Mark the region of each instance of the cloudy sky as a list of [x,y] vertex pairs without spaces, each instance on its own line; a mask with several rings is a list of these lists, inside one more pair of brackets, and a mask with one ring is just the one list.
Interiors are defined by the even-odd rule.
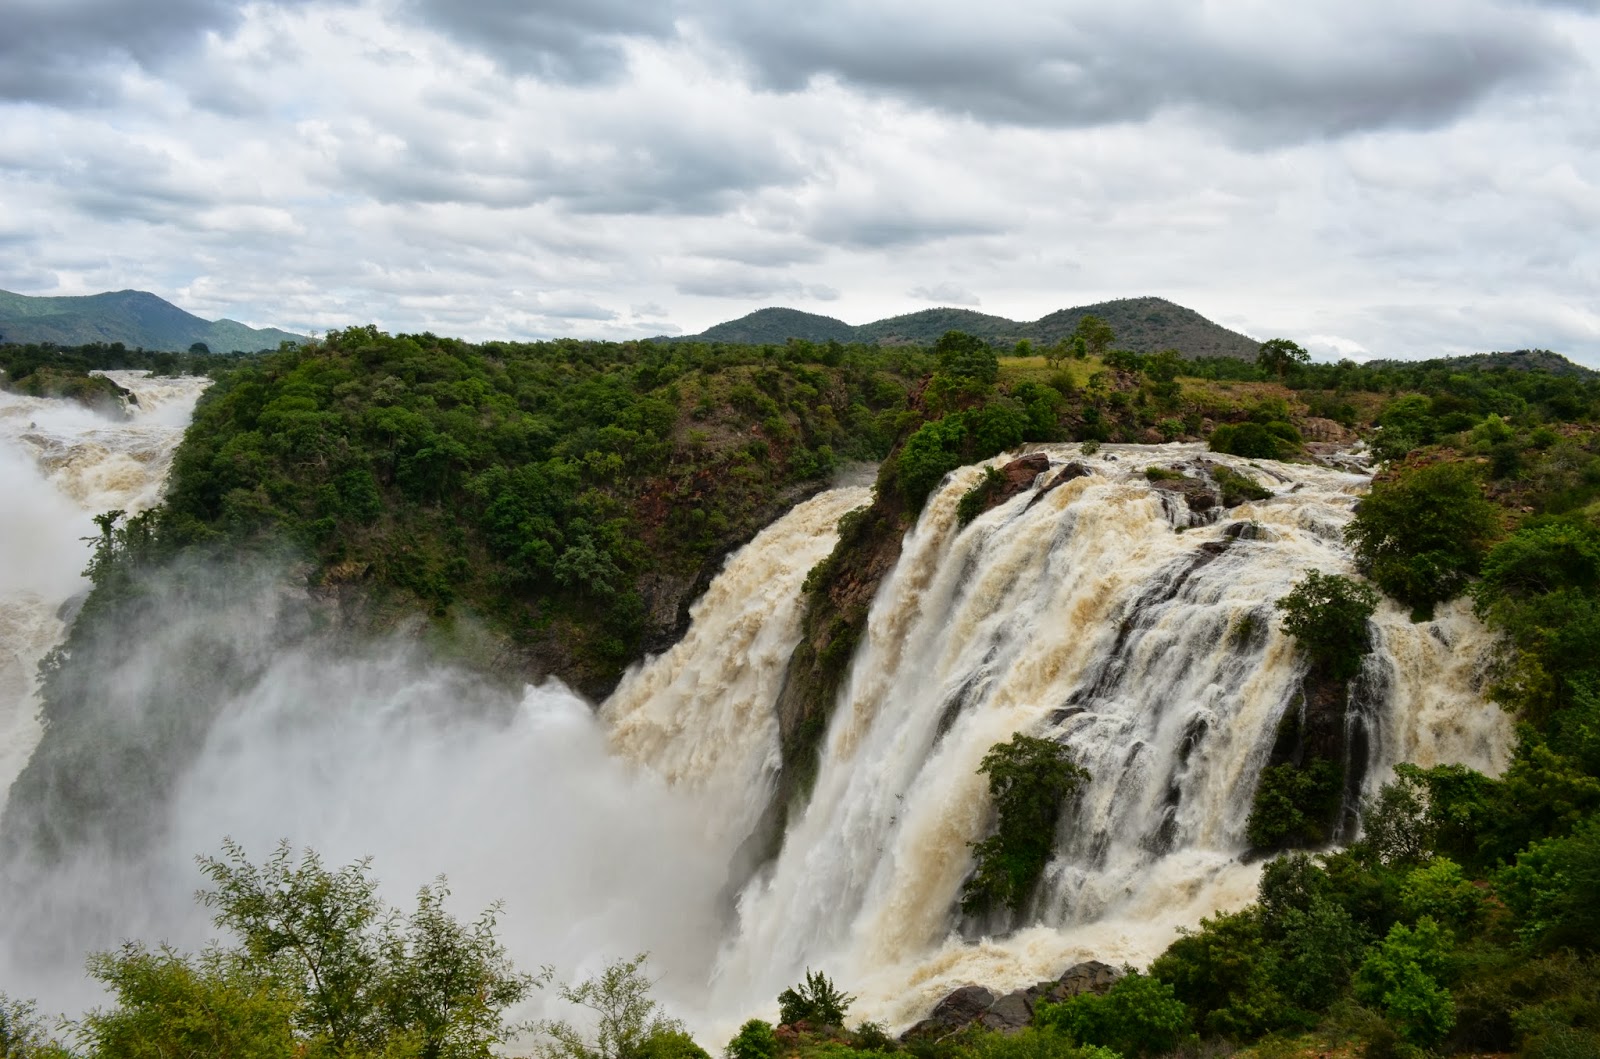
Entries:
[[1600,0],[1205,0],[351,0],[0,0],[0,288],[35,295],[147,288],[198,314],[307,331],[361,323],[478,338],[686,333],[776,303],[860,322],[937,305],[964,305],[1020,320],[1105,298],[1160,294],[1255,337],[1292,336],[1322,355],[1419,355],[1542,346],[1600,365]]

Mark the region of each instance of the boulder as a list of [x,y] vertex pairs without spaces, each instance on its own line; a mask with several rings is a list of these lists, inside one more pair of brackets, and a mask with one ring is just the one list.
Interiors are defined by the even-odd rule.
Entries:
[[1029,508],[1038,503],[1044,496],[1063,485],[1077,478],[1087,476],[1093,473],[1087,466],[1078,461],[1071,461],[1062,467],[1030,501],[1028,505]]
[[942,1037],[980,1019],[994,1004],[996,997],[993,992],[982,986],[970,985],[956,989],[939,1002],[927,1018],[917,1023],[902,1035],[902,1040],[930,1037]]
[[1057,980],[1048,997],[1051,1001],[1059,1002],[1068,998],[1086,993],[1105,994],[1124,975],[1121,970],[1099,961],[1087,961],[1068,968]]
[[1004,1032],[1016,1032],[1031,1023],[1033,1012],[1033,999],[1022,989],[999,997],[981,1017],[982,1024],[992,1029]]

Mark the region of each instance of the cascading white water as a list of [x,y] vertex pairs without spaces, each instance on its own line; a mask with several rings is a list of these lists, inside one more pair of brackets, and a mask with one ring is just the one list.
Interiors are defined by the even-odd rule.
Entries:
[[750,832],[765,805],[779,765],[777,720],[773,711],[788,661],[800,637],[801,586],[808,571],[830,553],[837,541],[836,526],[842,514],[871,502],[871,490],[862,486],[830,490],[802,504],[733,556],[692,611],[693,622],[685,638],[663,655],[631,670],[600,711],[616,751],[681,787],[705,792],[721,810],[705,819],[709,832],[737,841]]
[[136,396],[127,421],[117,421],[68,400],[30,398],[0,391],[0,491],[6,498],[0,509],[0,677],[0,805],[39,737],[35,692],[37,663],[65,632],[58,611],[87,585],[81,575],[88,554],[81,539],[96,532],[91,516],[115,508],[137,513],[158,501],[171,458],[197,399],[210,380],[196,377],[158,378],[139,371],[111,371],[102,373]]
[[[1304,667],[1270,606],[1309,570],[1350,572],[1340,534],[1366,479],[1320,468],[1209,457],[1275,488],[1274,498],[1239,507],[1212,526],[1145,480],[1144,467],[1197,458],[1195,446],[1107,446],[1082,476],[1038,497],[1038,485],[961,529],[955,507],[981,469],[962,469],[931,498],[892,575],[882,586],[828,732],[815,789],[776,863],[741,896],[740,929],[718,967],[718,1007],[759,1004],[810,967],[823,967],[861,996],[860,1013],[899,1025],[921,1016],[945,991],[971,980],[1009,989],[1052,976],[1076,957],[1145,962],[1169,942],[1176,927],[1251,899],[1259,868],[1240,862],[1251,795]],[[1436,621],[1418,626],[1388,603],[1380,612],[1366,682],[1373,690],[1370,789],[1400,761],[1460,761],[1494,772],[1510,742],[1505,719],[1475,691],[1490,641],[1462,603],[1442,608]],[[1030,926],[1002,940],[967,941],[957,933],[953,910],[991,810],[980,758],[1017,731],[1066,741],[1093,778],[1064,826]],[[1257,524],[1234,540],[1225,527],[1240,520]],[[1075,447],[1055,447],[1052,462],[1081,457]]]
[[[1055,445],[1051,460],[1079,459],[1093,472],[1040,496],[1039,485],[961,528],[955,506],[981,469],[961,469],[933,496],[878,595],[827,734],[818,780],[778,859],[744,889],[731,927],[720,901],[730,859],[768,801],[779,754],[773,707],[799,633],[804,574],[834,547],[838,517],[870,499],[864,488],[833,489],[797,507],[732,557],[700,602],[683,642],[632,670],[597,714],[555,684],[510,696],[386,646],[356,658],[277,648],[269,627],[283,596],[264,573],[262,606],[172,617],[172,636],[144,635],[127,681],[155,682],[184,655],[169,640],[197,622],[267,662],[258,678],[228,699],[198,756],[175,781],[161,838],[133,864],[84,849],[13,895],[0,894],[57,949],[47,968],[25,937],[0,938],[0,990],[26,975],[60,1008],[94,1002],[79,973],[82,951],[135,935],[197,945],[208,930],[187,897],[197,881],[189,858],[231,834],[259,856],[280,836],[320,849],[332,864],[370,853],[392,900],[439,872],[449,873],[464,914],[504,897],[502,933],[519,965],[580,974],[648,947],[661,994],[714,1048],[747,1016],[772,1016],[775,995],[809,967],[823,969],[860,998],[852,1014],[904,1025],[958,984],[1026,985],[1081,957],[1142,962],[1161,950],[1177,927],[1252,898],[1259,867],[1240,862],[1250,795],[1303,666],[1270,605],[1309,569],[1349,572],[1339,533],[1367,480],[1357,474],[1209,456],[1271,486],[1277,494],[1208,523],[1144,479],[1144,467],[1198,459],[1195,446],[1108,446],[1095,458]],[[79,586],[90,513],[151,502],[198,383],[159,412],[158,381],[117,377],[141,396],[133,422],[113,425],[65,404],[0,397],[0,471],[19,502],[0,518],[0,545],[31,560],[10,566],[5,591],[33,590],[42,631],[17,653],[29,697],[34,662],[62,630],[53,612]],[[1510,741],[1505,720],[1477,692],[1490,638],[1459,602],[1420,626],[1386,603],[1362,683],[1371,788],[1399,761],[1459,761],[1497,772]],[[1015,731],[1057,736],[1071,745],[1094,779],[1066,821],[1029,926],[997,940],[962,936],[952,910],[991,811],[978,760]],[[1257,524],[1234,540],[1228,525]]]

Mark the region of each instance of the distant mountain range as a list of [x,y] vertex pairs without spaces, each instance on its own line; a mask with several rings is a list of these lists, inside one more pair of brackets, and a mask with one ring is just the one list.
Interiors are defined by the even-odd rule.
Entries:
[[126,290],[79,297],[34,297],[0,291],[0,342],[72,345],[119,342],[128,347],[159,351],[186,351],[196,342],[204,343],[213,353],[248,352],[277,348],[282,341],[305,342],[306,337],[274,328],[256,329],[231,320],[208,321],[191,314],[148,292]]
[[1024,338],[1038,345],[1049,345],[1072,333],[1081,318],[1092,313],[1108,323],[1116,333],[1115,347],[1146,353],[1175,347],[1187,358],[1223,356],[1254,359],[1260,342],[1208,320],[1195,311],[1155,296],[1117,300],[1060,310],[1031,322],[1019,322],[966,309],[935,308],[855,326],[834,318],[787,308],[764,308],[736,320],[718,324],[697,335],[667,339],[752,344],[780,344],[792,338],[805,340],[929,345],[949,330],[960,330],[998,344],[1011,345]]

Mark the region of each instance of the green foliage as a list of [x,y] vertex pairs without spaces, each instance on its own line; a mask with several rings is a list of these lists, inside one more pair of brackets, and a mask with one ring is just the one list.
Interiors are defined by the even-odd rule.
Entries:
[[1004,482],[1004,478],[997,469],[991,466],[986,468],[980,481],[963,495],[958,505],[957,512],[959,525],[967,525],[983,511],[991,498]]
[[131,943],[115,953],[101,953],[90,958],[89,971],[115,998],[115,1007],[86,1014],[78,1032],[92,1056],[113,1059],[178,1055],[236,1056],[240,1059],[278,1059],[303,1048],[315,1055],[371,1055],[399,1042],[408,1054],[422,1055],[418,1040],[403,1029],[389,1028],[375,1041],[337,1046],[315,1033],[307,1040],[295,1032],[295,1017],[302,1001],[295,991],[253,960],[214,949],[192,959],[167,948],[153,951]]
[[1285,459],[1297,453],[1299,446],[1298,433],[1286,423],[1267,423],[1246,422],[1237,424],[1224,424],[1215,428],[1207,440],[1210,450],[1253,459]]
[[1441,856],[1409,872],[1402,881],[1400,888],[1400,912],[1406,919],[1415,920],[1427,917],[1454,931],[1470,931],[1482,917],[1484,910],[1484,896],[1466,876],[1459,864]]
[[330,872],[310,850],[296,862],[286,842],[262,865],[251,864],[238,844],[226,842],[223,859],[202,858],[201,867],[215,888],[199,894],[203,904],[214,909],[216,925],[232,930],[240,939],[239,959],[254,973],[268,978],[293,998],[292,1024],[299,1038],[335,1052],[357,1049],[380,1052],[399,1035],[411,1041],[424,1059],[463,1059],[487,1055],[517,1030],[504,1020],[504,1010],[524,1000],[539,981],[516,971],[495,936],[497,905],[469,924],[462,924],[443,909],[449,892],[443,879],[419,890],[415,913],[403,918],[378,900],[367,860]]
[[1112,326],[1097,315],[1089,314],[1079,319],[1069,340],[1075,344],[1080,342],[1089,356],[1102,357],[1115,339],[1116,333]]
[[1127,1057],[1161,1055],[1171,1052],[1190,1034],[1191,1013],[1177,997],[1172,986],[1160,978],[1130,971],[1103,996],[1091,993],[1077,995],[1057,1004],[1042,1001],[1035,1010],[1035,1025],[1045,1029],[1054,1029],[1083,1044],[1101,1046]]
[[1290,371],[1310,361],[1309,353],[1295,342],[1282,338],[1275,338],[1264,341],[1259,348],[1256,360],[1258,366],[1280,378]]
[[1456,1021],[1451,994],[1444,984],[1451,976],[1453,938],[1431,918],[1423,917],[1412,928],[1397,923],[1383,940],[1369,952],[1356,974],[1354,993],[1358,1000],[1383,1012],[1404,1039],[1417,1046],[1430,1047],[1442,1040]]
[[998,358],[989,344],[982,339],[960,331],[952,330],[944,333],[933,346],[940,373],[959,383],[969,383],[984,387],[992,386],[998,378],[999,372]]
[[601,974],[576,985],[560,986],[559,994],[563,1000],[592,1011],[593,1033],[585,1033],[564,1020],[544,1020],[538,1026],[548,1039],[540,1048],[545,1059],[647,1059],[684,1054],[686,1037],[681,1023],[666,1016],[649,993],[653,983],[642,970],[649,956],[642,953],[629,960],[617,960],[606,967]]
[[1591,815],[1567,836],[1535,842],[1517,856],[1515,863],[1501,872],[1497,880],[1497,890],[1522,921],[1518,932],[1527,940],[1547,949],[1564,945],[1591,951],[1600,948],[1600,816]]
[[1254,848],[1271,850],[1298,845],[1317,845],[1327,840],[1330,825],[1341,803],[1341,772],[1337,765],[1325,758],[1314,758],[1303,767],[1288,763],[1268,767],[1262,773],[1246,828],[1247,837]]
[[771,1024],[759,1019],[750,1019],[743,1025],[738,1033],[726,1046],[725,1055],[728,1059],[774,1059],[778,1052],[779,1043]]
[[1089,779],[1089,773],[1073,762],[1069,750],[1060,743],[1016,733],[1008,743],[996,744],[985,754],[978,771],[986,776],[997,814],[996,833],[972,845],[976,869],[963,888],[962,908],[971,915],[1001,905],[1017,913],[1032,891],[1050,855],[1056,827],[1065,799]]
[[1414,765],[1402,764],[1396,770],[1395,779],[1381,786],[1377,794],[1364,804],[1362,815],[1362,842],[1382,864],[1420,863],[1431,855],[1436,839],[1436,829],[1430,815],[1429,789],[1421,770]]
[[1334,680],[1350,680],[1359,672],[1362,658],[1372,649],[1367,624],[1377,607],[1378,594],[1371,586],[1339,575],[1327,575],[1313,569],[1283,598],[1274,604],[1283,614],[1283,627]]
[[1280,1025],[1288,1005],[1276,987],[1276,956],[1263,936],[1258,908],[1252,907],[1236,913],[1219,913],[1200,922],[1199,930],[1186,930],[1151,964],[1150,974],[1172,986],[1174,995],[1192,1011],[1195,1029],[1206,1035],[1234,1039],[1252,1039]]
[[803,982],[785,990],[777,997],[780,1008],[780,1023],[790,1025],[804,1021],[816,1026],[842,1026],[849,1007],[855,998],[847,995],[837,988],[823,972],[811,972],[808,967]]
[[70,1054],[65,1047],[53,1038],[38,1013],[35,1004],[29,1001],[15,1001],[0,992],[0,1059],[69,1059]]
[[949,1054],[967,1059],[1121,1059],[1118,1053],[1099,1046],[1078,1044],[1067,1035],[1053,1028],[1034,1025],[1012,1033],[981,1031],[968,1031],[949,1050]]
[[1247,501],[1256,501],[1268,499],[1273,495],[1272,491],[1258,484],[1248,477],[1223,464],[1215,464],[1210,469],[1210,474],[1220,489],[1223,506],[1232,507]]
[[1462,464],[1442,463],[1400,471],[1396,478],[1376,483],[1345,531],[1362,570],[1390,595],[1426,615],[1434,604],[1457,596],[1476,572],[1500,529],[1499,514],[1486,498],[1473,471]]

